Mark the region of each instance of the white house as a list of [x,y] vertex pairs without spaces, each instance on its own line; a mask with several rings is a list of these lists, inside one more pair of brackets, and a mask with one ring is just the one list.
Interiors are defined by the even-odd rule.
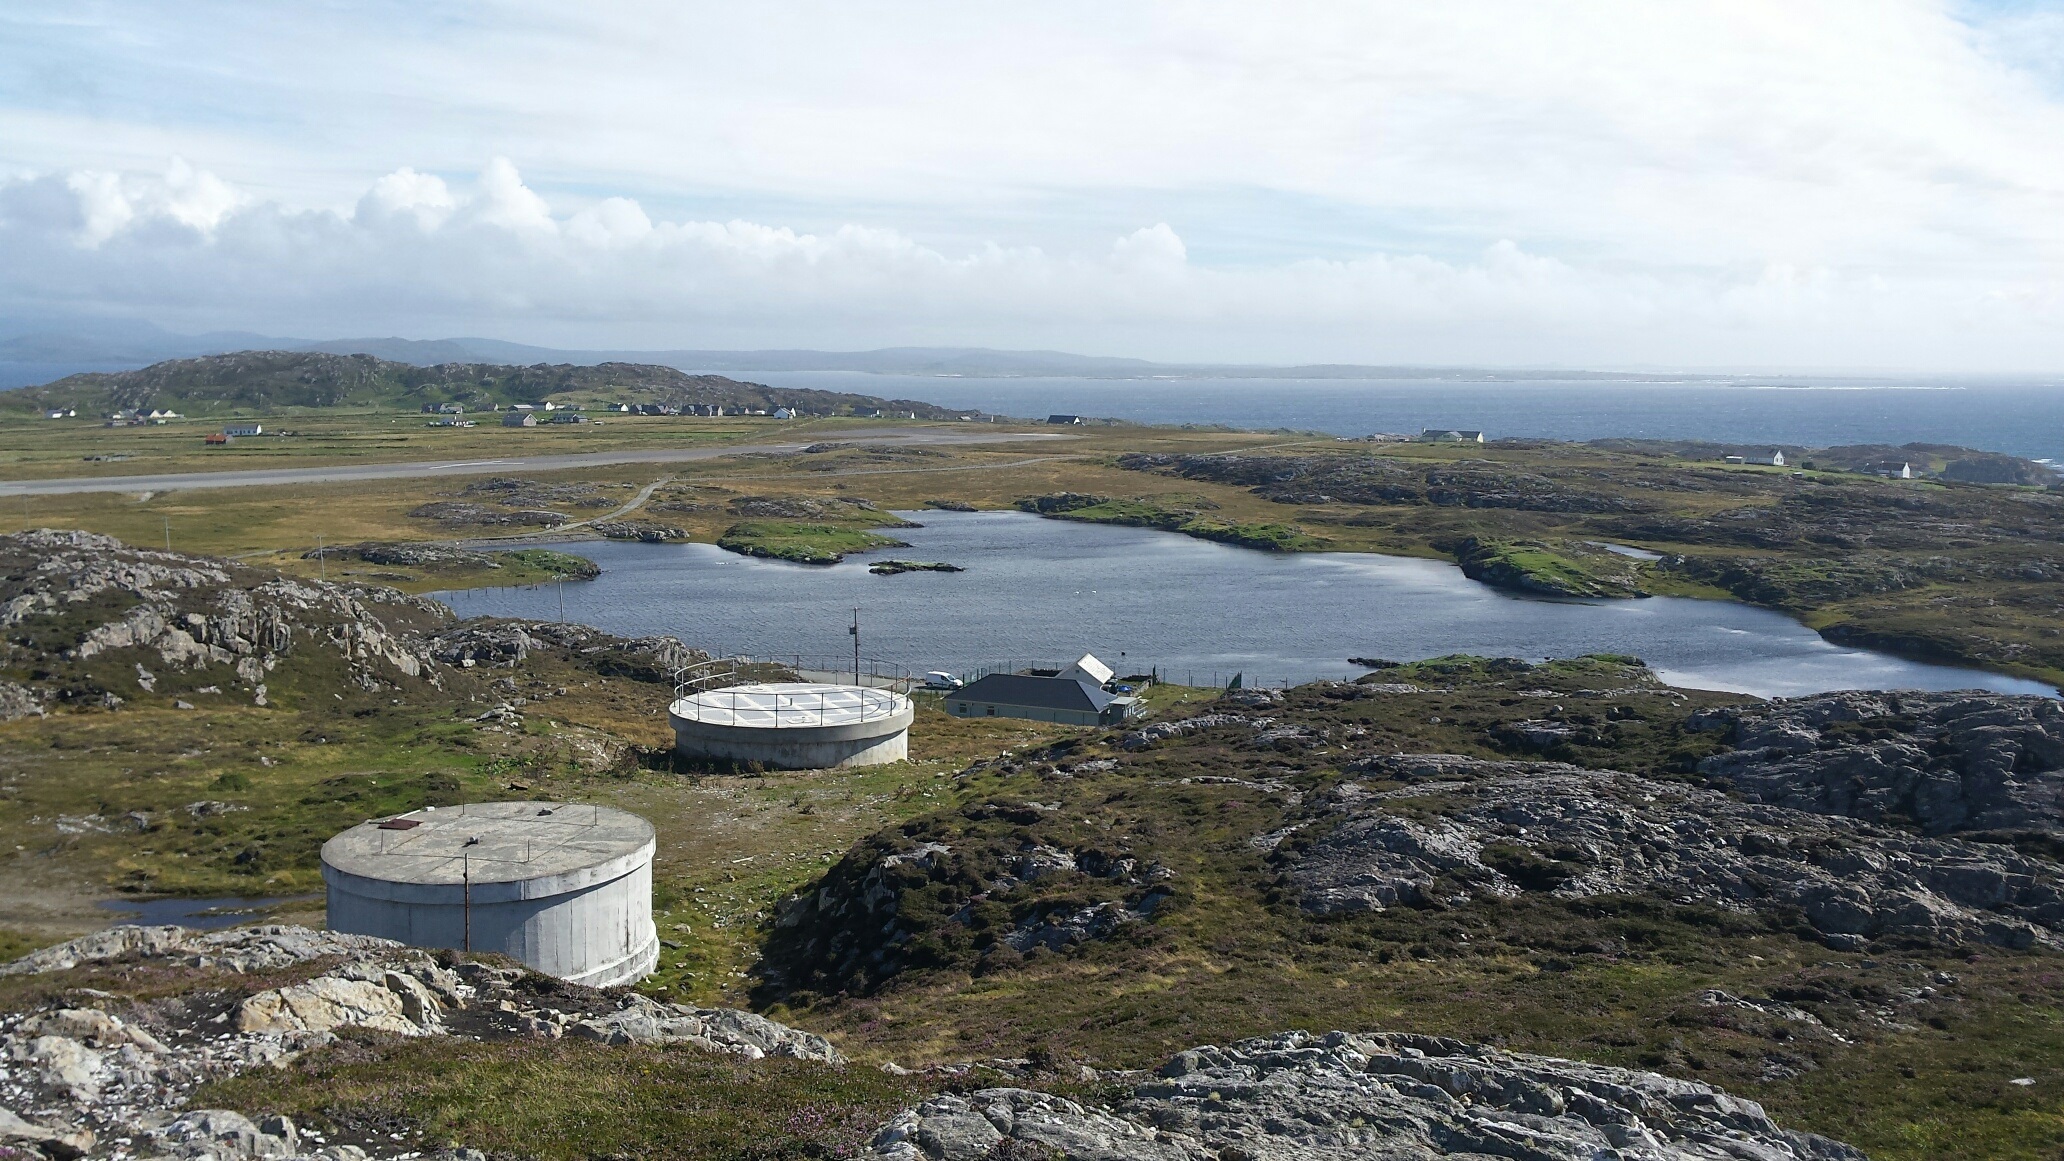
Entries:
[[71,408],[52,408],[45,411],[45,418],[51,420],[74,418],[77,414],[76,410]]
[[1423,429],[1419,438],[1420,442],[1441,443],[1475,443],[1480,444],[1485,442],[1483,433],[1479,430],[1445,429]]
[[1782,450],[1773,450],[1770,454],[1768,462],[1773,466],[1782,467],[1786,465],[1786,461]]
[[796,414],[792,409],[785,407],[781,407],[776,409],[773,413],[773,418],[781,420],[787,420],[795,418]]
[[233,437],[248,437],[261,435],[263,431],[262,424],[255,422],[238,422],[224,425],[223,434]]
[[1067,668],[1062,670],[1058,676],[1064,679],[1080,681],[1100,688],[1113,679],[1114,671],[1092,654],[1086,653]]

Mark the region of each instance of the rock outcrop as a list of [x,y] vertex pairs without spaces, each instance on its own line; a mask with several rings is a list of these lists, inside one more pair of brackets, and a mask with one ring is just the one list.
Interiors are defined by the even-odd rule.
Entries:
[[45,529],[0,536],[0,657],[38,671],[37,679],[0,699],[0,712],[16,718],[62,701],[113,704],[123,696],[170,695],[178,689],[215,692],[228,675],[261,705],[268,674],[300,658],[331,654],[326,666],[342,661],[345,682],[362,690],[388,689],[418,680],[435,686],[439,679],[413,634],[451,619],[443,605],[391,589],[304,581],[211,558],[132,548],[109,536]]
[[[1847,947],[1881,935],[2019,947],[2064,943],[2064,877],[2055,866],[2000,846],[1924,837],[1785,807],[1741,803],[1714,791],[1557,763],[1498,762],[1442,754],[1364,759],[1350,770],[1364,778],[1411,783],[1400,791],[1372,791],[1360,780],[1345,782],[1314,805],[1300,827],[1269,836],[1278,863],[1310,912],[1323,913],[1461,903],[1477,897],[1515,897],[1532,890],[1567,899],[1605,894],[1641,894],[1744,911],[1796,911],[1830,942]],[[1385,803],[1404,796],[1416,800],[1414,814],[1393,813]],[[1429,816],[1428,800],[1443,804]]]
[[959,1161],[1011,1157],[1057,1157],[1072,1161],[1414,1161],[1459,1156],[1534,1161],[1598,1161],[1607,1157],[1653,1161],[1862,1161],[1864,1154],[1840,1142],[1778,1127],[1757,1104],[1697,1082],[1561,1059],[1512,1053],[1437,1037],[1384,1033],[1312,1035],[1294,1032],[1180,1053],[1115,1109],[1100,1110],[1044,1093],[1009,1087],[934,1097],[894,1118],[873,1138],[872,1155],[882,1161]]
[[254,1121],[232,1110],[180,1110],[199,1085],[260,1066],[280,1065],[351,1030],[406,1036],[437,1036],[457,1031],[494,1038],[579,1036],[611,1044],[686,1044],[755,1059],[775,1056],[837,1064],[845,1060],[827,1040],[747,1012],[665,1005],[639,995],[603,992],[530,976],[521,969],[461,961],[452,969],[422,950],[375,938],[273,925],[203,933],[176,927],[116,927],[0,965],[0,976],[17,976],[101,965],[144,965],[218,973],[217,980],[308,965],[320,966],[321,975],[238,997],[213,983],[189,996],[141,1003],[91,989],[73,989],[64,1004],[0,1017],[0,1147],[21,1141],[60,1161],[84,1154],[96,1140],[146,1141],[152,1154],[206,1161],[267,1157],[362,1161],[365,1151],[305,1138],[281,1117]]
[[757,1059],[772,1056],[843,1064],[845,1058],[823,1037],[804,1032],[738,1009],[711,1009],[662,1004],[636,994],[626,997],[622,1008],[565,1025],[566,1034],[607,1043],[665,1044],[682,1043]]
[[708,654],[688,647],[672,636],[621,638],[584,625],[543,622],[471,620],[437,634],[428,641],[428,652],[437,662],[458,667],[510,668],[522,664],[531,654],[544,650],[562,650],[585,667],[605,676],[622,676],[646,682],[669,683],[674,673],[688,664],[708,659]]
[[1733,751],[1704,759],[1697,768],[1702,775],[1750,800],[1810,812],[1877,821],[1909,821],[1930,836],[1970,831],[2038,831],[2064,834],[2064,706],[2052,699],[1978,692],[1846,691],[1705,712],[1692,718],[1692,727],[1723,731]]

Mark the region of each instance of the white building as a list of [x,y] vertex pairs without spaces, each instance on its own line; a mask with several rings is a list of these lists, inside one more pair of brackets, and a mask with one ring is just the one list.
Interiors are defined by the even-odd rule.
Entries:
[[1100,688],[1112,680],[1115,672],[1092,654],[1085,653],[1082,657],[1060,672],[1058,676],[1064,679],[1080,681]]
[[262,435],[263,429],[262,424],[255,422],[238,422],[224,425],[223,434],[233,437],[250,437]]
[[1472,443],[1481,444],[1485,442],[1483,433],[1479,430],[1447,429],[1423,429],[1419,438],[1420,442],[1441,443]]
[[45,418],[51,420],[74,418],[77,414],[76,409],[68,408],[52,408],[45,411]]

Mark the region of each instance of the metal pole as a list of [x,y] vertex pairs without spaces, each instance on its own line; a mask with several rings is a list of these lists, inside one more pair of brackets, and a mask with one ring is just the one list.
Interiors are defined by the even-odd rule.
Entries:
[[470,953],[470,854],[462,851],[462,890],[463,926],[462,949]]
[[849,631],[853,639],[853,650],[855,681],[855,685],[860,685],[860,630],[858,620],[858,610],[856,606],[853,611],[853,621]]
[[324,549],[324,537],[319,533],[316,538],[318,542],[318,549],[317,553],[319,565],[319,577],[326,584],[326,557]]
[[563,586],[563,576],[556,578],[555,587],[558,595],[559,623],[563,625],[565,621],[565,616]]
[[169,555],[172,551],[169,529],[169,517],[164,517],[164,526],[165,550]]

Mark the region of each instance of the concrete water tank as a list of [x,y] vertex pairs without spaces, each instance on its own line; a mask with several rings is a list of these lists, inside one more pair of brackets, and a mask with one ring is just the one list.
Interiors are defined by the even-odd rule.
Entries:
[[329,929],[383,937],[420,947],[500,952],[548,975],[598,988],[630,983],[648,974],[657,963],[658,943],[651,912],[651,865],[656,843],[652,825],[635,815],[605,807],[534,802],[500,802],[427,809],[361,824],[332,837],[322,849]]
[[893,691],[868,687],[799,682],[747,684],[685,694],[670,705],[668,717],[676,736],[676,752],[686,757],[751,762],[778,769],[816,769],[870,765],[904,760],[907,756],[907,733],[915,712],[909,698]]

